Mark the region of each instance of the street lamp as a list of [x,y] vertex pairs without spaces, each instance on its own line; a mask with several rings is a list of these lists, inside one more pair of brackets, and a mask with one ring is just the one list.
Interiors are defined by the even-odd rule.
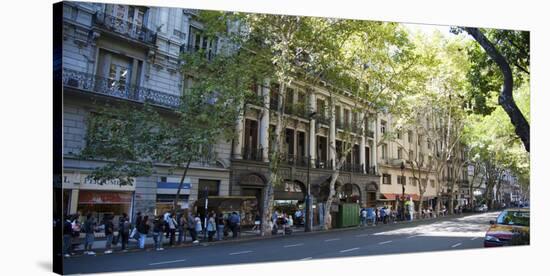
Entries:
[[[306,202],[305,223],[305,227],[304,231],[306,232],[310,232],[312,228],[312,209],[311,211],[312,206],[311,201],[310,172],[311,162],[311,151],[308,155],[307,176],[307,189]],[[317,114],[316,112],[312,112],[309,116],[309,122],[311,126],[312,121]]]
[[404,206],[405,202],[405,187],[404,174],[405,164],[404,166],[404,161],[402,161],[400,169],[401,169],[402,195],[401,213],[401,216],[402,220],[405,220],[405,216],[404,214],[405,210]]

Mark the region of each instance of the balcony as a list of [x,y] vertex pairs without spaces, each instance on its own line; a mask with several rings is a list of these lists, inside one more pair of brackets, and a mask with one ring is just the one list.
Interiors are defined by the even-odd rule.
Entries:
[[284,155],[283,158],[283,162],[289,165],[294,165],[300,167],[307,167],[308,165],[308,158],[305,156],[296,155],[292,155],[288,154],[290,155]]
[[156,38],[156,31],[151,30],[143,26],[125,20],[120,18],[105,14],[106,13],[98,12],[93,15],[93,24],[101,28],[115,33],[134,40],[149,44],[155,44]]
[[62,78],[64,86],[91,93],[98,94],[141,103],[148,103],[162,107],[172,109],[178,108],[180,104],[180,96],[161,92],[147,88],[134,85],[128,85],[115,80],[69,69],[63,69],[63,73]]
[[255,161],[262,161],[263,159],[263,149],[261,148],[253,149],[249,149],[245,148],[243,151],[243,158],[244,160]]

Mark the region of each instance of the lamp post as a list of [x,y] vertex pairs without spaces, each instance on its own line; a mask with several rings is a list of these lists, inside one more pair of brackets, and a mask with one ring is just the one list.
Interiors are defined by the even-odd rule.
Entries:
[[[305,226],[304,231],[306,232],[310,232],[312,228],[312,212],[311,207],[312,209],[311,198],[310,176],[311,158],[311,151],[308,155],[307,176],[307,188],[306,203],[305,222]],[[317,113],[316,112],[312,112],[309,116],[309,119],[310,125]]]
[[401,211],[401,216],[402,220],[405,220],[405,213],[404,215],[405,209],[405,187],[404,174],[405,164],[404,166],[404,161],[402,161],[400,169],[401,169],[402,194]]

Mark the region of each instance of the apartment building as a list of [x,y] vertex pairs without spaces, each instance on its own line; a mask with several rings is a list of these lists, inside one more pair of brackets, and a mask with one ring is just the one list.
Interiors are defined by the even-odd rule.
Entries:
[[[97,111],[98,107],[108,103],[114,108],[121,103],[139,106],[147,100],[165,116],[171,116],[179,103],[185,80],[179,70],[181,51],[206,47],[211,53],[218,46],[214,43],[203,43],[204,38],[200,32],[201,23],[194,21],[196,11],[177,8],[151,7],[112,4],[73,2],[65,2],[63,6],[63,71],[62,75],[63,87],[63,209],[65,213],[79,213],[83,215],[91,211],[100,217],[105,213],[112,213],[117,216],[126,213],[130,215],[140,212],[147,214],[160,214],[171,207],[183,171],[169,172],[169,164],[156,164],[154,174],[148,177],[139,177],[134,180],[134,185],[121,185],[115,180],[101,186],[88,177],[92,169],[105,163],[100,160],[82,160],[78,155],[85,145],[86,119]],[[212,158],[193,161],[184,183],[180,204],[181,208],[193,206],[202,191],[207,187],[209,195],[216,196],[229,195],[229,165],[231,144],[221,141],[212,147]]]

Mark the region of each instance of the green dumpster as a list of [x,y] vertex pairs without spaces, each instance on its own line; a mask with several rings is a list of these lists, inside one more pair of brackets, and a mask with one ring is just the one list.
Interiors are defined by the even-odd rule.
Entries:
[[360,209],[359,204],[355,203],[344,203],[339,205],[339,210],[337,220],[337,226],[338,228],[358,226],[360,222],[360,218],[359,217],[360,213]]

